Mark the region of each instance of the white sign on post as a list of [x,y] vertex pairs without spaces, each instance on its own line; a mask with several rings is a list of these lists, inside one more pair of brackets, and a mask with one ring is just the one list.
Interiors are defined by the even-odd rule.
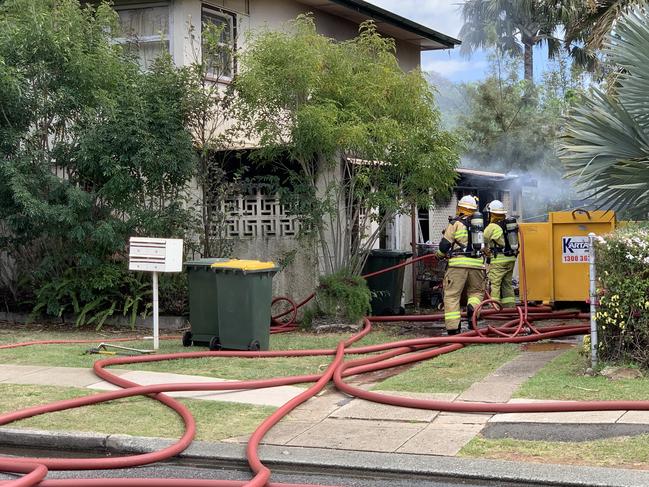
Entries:
[[159,323],[158,300],[158,272],[182,272],[183,244],[183,239],[165,239],[153,238],[133,237],[130,239],[129,254],[129,270],[136,271],[152,272],[153,288],[153,338],[155,351],[159,348]]
[[566,264],[577,264],[581,263],[585,264],[589,263],[589,255],[590,251],[589,238],[588,236],[571,236],[566,237],[562,237],[562,262]]

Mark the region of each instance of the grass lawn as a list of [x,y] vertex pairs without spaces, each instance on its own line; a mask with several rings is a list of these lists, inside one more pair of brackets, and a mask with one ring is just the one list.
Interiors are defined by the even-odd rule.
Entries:
[[[649,469],[649,434],[640,436],[613,438],[582,442],[551,442],[508,439],[489,439],[477,437],[462,449],[460,456],[521,461],[626,468]],[[588,359],[580,355],[576,348],[557,357],[519,388],[514,397],[523,398],[565,400],[649,400],[649,378],[613,381],[601,376],[592,377],[584,375]]]
[[[327,367],[331,359],[327,356],[315,357],[254,359],[234,358],[219,358],[213,357],[124,366],[119,367],[137,370],[157,371],[245,380],[317,373]],[[46,331],[22,330],[18,327],[14,329],[0,329],[0,344],[34,340],[63,339],[92,339],[97,341],[93,344],[59,345],[50,345],[15,348],[0,351],[0,363],[4,364],[61,366],[90,368],[95,361],[107,357],[100,355],[85,355],[84,351],[111,337],[126,336],[132,333],[126,331],[119,334],[106,332],[102,334],[72,330],[52,332]],[[271,350],[326,349],[334,349],[340,340],[346,339],[349,335],[327,334],[318,335],[306,333],[290,333],[271,336]],[[358,344],[362,345],[377,344],[414,337],[411,335],[398,335],[395,328],[386,328],[372,332]],[[177,340],[161,341],[160,353],[167,353],[197,351],[207,351],[207,348],[199,347],[186,348]],[[136,341],[118,344],[138,348],[151,348],[151,341]]]
[[635,437],[614,438],[584,442],[551,442],[504,439],[493,440],[480,437],[475,438],[461,450],[460,456],[517,461],[556,464],[583,465],[624,468],[649,469],[649,434]]
[[440,356],[417,365],[403,373],[397,376],[389,378],[374,388],[378,390],[386,390],[410,392],[447,393],[461,393],[470,387],[473,383],[482,379],[502,365],[516,357],[520,352],[519,346],[514,344],[501,344],[497,345],[472,345],[451,353]]
[[579,354],[576,348],[561,355],[550,362],[516,391],[515,397],[521,398],[567,400],[644,400],[649,399],[649,377],[637,379],[612,381],[602,376],[587,376],[582,374],[587,366],[587,359]]
[[[182,421],[172,410],[154,400],[143,397],[135,397],[92,406],[38,416],[10,424],[8,428],[31,428],[61,431],[80,431],[154,437],[177,438],[182,434]],[[276,408],[233,403],[184,399],[180,399],[191,411],[197,421],[197,439],[214,441],[251,433]],[[7,412],[31,406],[48,403],[57,400],[74,398],[97,393],[88,389],[5,384],[0,384],[0,412]]]

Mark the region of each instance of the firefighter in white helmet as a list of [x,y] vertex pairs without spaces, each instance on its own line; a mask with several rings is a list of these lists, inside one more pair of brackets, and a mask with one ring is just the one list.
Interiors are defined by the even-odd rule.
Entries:
[[[488,277],[491,284],[491,298],[497,301],[504,307],[515,307],[515,295],[512,281],[518,250],[517,243],[513,249],[508,234],[508,222],[515,219],[507,219],[507,211],[503,203],[496,199],[487,205],[486,209],[489,219],[489,223],[484,232],[484,243],[489,249],[491,256],[491,260],[488,272]],[[516,224],[516,233],[518,229]]]
[[456,216],[449,219],[449,224],[439,245],[438,255],[449,259],[443,285],[444,296],[445,323],[448,336],[460,333],[461,319],[461,313],[460,300],[465,290],[468,299],[467,312],[469,323],[475,307],[483,300],[485,288],[483,248],[483,227],[482,216],[478,211],[478,203],[476,198],[472,196],[464,196],[458,203]]

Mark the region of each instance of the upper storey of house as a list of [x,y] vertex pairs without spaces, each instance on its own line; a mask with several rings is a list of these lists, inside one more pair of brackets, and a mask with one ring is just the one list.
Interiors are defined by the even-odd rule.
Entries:
[[[282,29],[286,22],[308,12],[313,15],[318,31],[322,34],[338,40],[346,40],[356,36],[360,23],[372,19],[381,33],[396,40],[398,62],[406,72],[419,67],[421,60],[421,52],[428,50],[451,49],[460,43],[455,39],[362,0],[164,0],[160,1],[138,0],[115,0],[114,5],[119,15],[124,37],[117,41],[129,42],[138,53],[142,64],[146,67],[164,48],[170,52],[177,65],[189,64],[201,58],[201,34],[204,24],[213,24],[222,28],[222,41],[234,50],[245,49],[246,32],[263,27]],[[233,62],[226,70],[226,74],[233,75],[236,67]]]

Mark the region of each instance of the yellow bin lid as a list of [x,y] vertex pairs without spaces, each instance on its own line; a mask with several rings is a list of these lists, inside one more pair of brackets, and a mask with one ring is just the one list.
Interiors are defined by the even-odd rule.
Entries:
[[233,259],[215,263],[211,265],[212,268],[216,268],[236,270],[247,271],[252,271],[275,270],[277,267],[275,263],[271,262],[265,262],[254,260],[248,260]]

